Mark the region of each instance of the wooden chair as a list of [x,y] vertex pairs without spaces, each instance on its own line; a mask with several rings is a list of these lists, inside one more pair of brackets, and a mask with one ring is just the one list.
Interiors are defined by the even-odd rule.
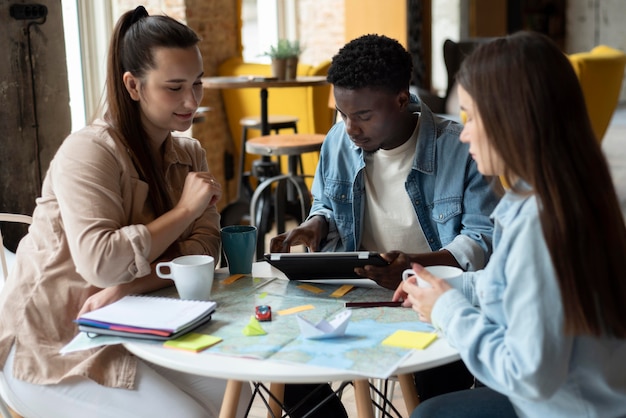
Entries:
[[[17,418],[22,417],[15,410],[14,404],[11,400],[10,393],[6,384],[2,370],[0,370],[0,412],[4,418]],[[10,267],[7,258],[12,261],[14,254],[12,253],[4,247],[2,233],[0,230],[0,261],[2,268],[2,280],[0,284],[0,292],[2,288]],[[9,222],[31,224],[32,222],[32,217],[27,215],[0,213],[0,222]]]

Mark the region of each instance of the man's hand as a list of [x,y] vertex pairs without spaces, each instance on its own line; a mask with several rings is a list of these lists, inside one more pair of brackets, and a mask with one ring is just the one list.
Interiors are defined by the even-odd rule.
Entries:
[[380,266],[368,265],[361,268],[355,268],[355,273],[361,276],[369,278],[381,286],[395,291],[401,281],[402,272],[406,269],[410,267],[411,260],[407,255],[399,251],[392,251],[392,252],[380,254],[390,264],[386,266]]
[[381,286],[390,289],[395,290],[401,281],[402,272],[406,269],[411,268],[411,263],[417,262],[424,266],[439,265],[447,265],[461,268],[456,260],[448,250],[442,250],[428,253],[414,254],[408,254],[398,251],[393,251],[381,254],[382,257],[389,262],[389,266],[366,266],[363,268],[355,268],[355,273],[361,276],[370,278],[376,282]]
[[319,251],[319,247],[322,239],[326,237],[328,233],[328,225],[324,217],[320,216],[316,216],[304,222],[299,226],[289,231],[272,238],[270,242],[270,252],[277,253],[286,253],[290,252],[290,247],[298,245],[305,245],[311,252],[315,252]]

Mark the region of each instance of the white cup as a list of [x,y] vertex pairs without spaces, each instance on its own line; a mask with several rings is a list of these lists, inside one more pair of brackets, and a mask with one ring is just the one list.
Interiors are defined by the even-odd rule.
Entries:
[[[203,255],[188,255],[175,258],[170,262],[161,262],[156,265],[156,273],[160,278],[173,280],[179,295],[181,299],[196,300],[210,300],[211,292],[214,276],[214,270],[215,262],[213,256]],[[164,272],[162,268],[169,268],[169,273]]]
[[[460,268],[449,266],[438,265],[436,266],[429,266],[424,268],[435,276],[442,279],[451,279],[460,276],[463,272]],[[405,281],[408,277],[413,276],[417,276],[417,280],[418,286],[423,287],[432,287],[429,283],[419,277],[415,271],[411,269],[405,269],[402,274],[402,280]]]

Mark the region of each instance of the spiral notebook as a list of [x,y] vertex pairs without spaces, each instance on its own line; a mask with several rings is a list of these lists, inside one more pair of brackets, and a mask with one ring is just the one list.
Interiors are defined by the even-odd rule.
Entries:
[[111,304],[85,314],[80,317],[75,321],[79,326],[79,330],[88,334],[125,336],[135,338],[166,340],[176,338],[209,321],[216,308],[216,303],[212,301],[206,301],[184,300],[172,298],[137,295],[129,295]]

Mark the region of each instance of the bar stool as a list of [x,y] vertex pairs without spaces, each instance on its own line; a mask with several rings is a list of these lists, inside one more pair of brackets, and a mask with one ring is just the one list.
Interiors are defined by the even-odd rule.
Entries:
[[[241,142],[241,146],[239,158],[239,171],[237,195],[237,199],[233,202],[229,203],[221,212],[221,226],[224,226],[245,223],[249,210],[250,199],[253,192],[253,189],[249,181],[251,174],[261,178],[272,176],[280,172],[280,168],[279,164],[273,162],[269,163],[259,161],[255,161],[251,172],[244,170],[246,153],[245,148],[248,137],[248,130],[253,129],[262,131],[261,118],[258,116],[245,117],[240,119],[239,123],[242,127]],[[295,116],[287,115],[268,115],[268,128],[270,132],[273,131],[277,134],[284,129],[292,129],[294,133],[297,133],[297,123],[299,119]]]
[[[280,130],[287,129],[292,129],[293,133],[297,133],[297,123],[300,119],[298,117],[290,115],[268,115],[268,135],[272,130],[276,134],[280,134]],[[245,161],[245,147],[248,137],[248,130],[253,129],[261,131],[262,127],[261,116],[250,116],[248,117],[241,118],[239,122],[242,127],[242,146],[241,150],[243,155],[241,161],[242,165],[239,165],[243,171],[243,164]],[[280,166],[278,168],[280,171]]]
[[[252,194],[252,188],[249,183],[248,179],[251,174],[250,172],[244,172],[245,158],[245,150],[248,137],[248,130],[253,129],[261,131],[262,127],[261,116],[250,116],[241,118],[239,122],[242,127],[242,134],[240,160],[240,176],[241,186],[247,194],[247,203],[249,203],[249,199]],[[268,133],[274,132],[279,135],[281,129],[293,129],[293,133],[297,133],[297,127],[298,117],[290,115],[268,115]],[[261,168],[254,167],[252,173],[258,177],[259,170],[270,173],[281,172],[280,159],[277,166]]]
[[288,204],[298,205],[300,210],[294,213],[300,222],[306,218],[311,206],[311,196],[304,180],[305,176],[301,164],[301,154],[319,151],[325,138],[325,134],[295,134],[285,134],[269,135],[253,138],[246,142],[246,153],[270,157],[284,155],[288,156],[288,174],[279,173],[262,181],[255,190],[252,196],[250,204],[250,223],[257,227],[258,232],[256,258],[262,257],[264,253],[265,235],[271,228],[270,216],[272,203],[272,185],[276,184],[273,200],[274,212],[277,233],[283,233],[285,229],[285,214]]
[[[268,125],[269,131],[274,131],[277,135],[281,129],[292,129],[294,133],[297,133],[297,122],[299,121],[298,117],[289,115],[268,115]],[[261,116],[250,116],[248,117],[244,117],[239,120],[239,123],[242,127],[242,142],[244,145],[247,140],[248,130],[250,129],[261,130]]]

